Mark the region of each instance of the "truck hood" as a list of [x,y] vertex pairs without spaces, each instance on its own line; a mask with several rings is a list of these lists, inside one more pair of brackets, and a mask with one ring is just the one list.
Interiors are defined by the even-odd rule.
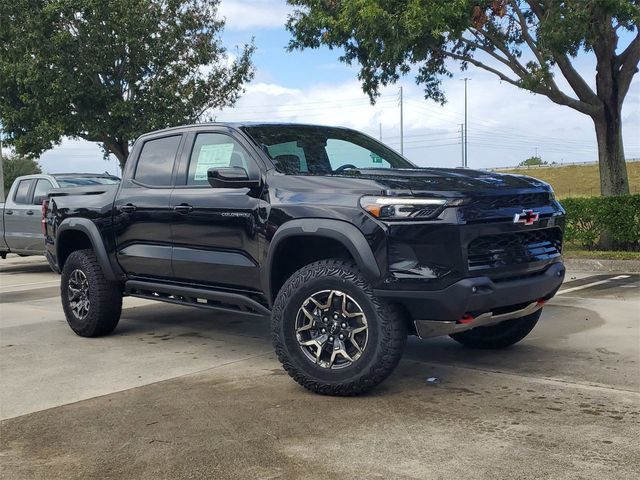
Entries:
[[502,191],[526,190],[543,187],[549,188],[546,183],[531,177],[517,175],[503,174],[487,171],[460,169],[434,168],[417,168],[415,169],[359,169],[349,170],[340,176],[373,181],[382,186],[390,193],[410,193],[417,196],[435,192],[464,195],[477,194],[484,192],[495,194]]

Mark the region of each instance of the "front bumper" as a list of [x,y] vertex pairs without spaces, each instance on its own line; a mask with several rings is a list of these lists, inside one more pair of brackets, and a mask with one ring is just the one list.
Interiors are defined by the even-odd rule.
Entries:
[[[487,325],[527,315],[536,311],[543,304],[538,300],[547,300],[555,295],[563,281],[566,267],[560,262],[555,262],[541,272],[519,278],[506,279],[499,281],[493,280],[486,276],[465,278],[441,290],[402,291],[378,289],[374,292],[377,296],[401,303],[409,313],[414,321],[419,336],[432,336],[453,333],[482,325]],[[435,322],[442,322],[441,328]]]

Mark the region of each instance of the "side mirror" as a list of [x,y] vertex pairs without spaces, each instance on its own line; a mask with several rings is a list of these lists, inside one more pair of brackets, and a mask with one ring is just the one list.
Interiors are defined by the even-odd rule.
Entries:
[[210,168],[207,172],[207,178],[210,185],[215,188],[249,188],[257,186],[261,183],[259,180],[250,179],[248,172],[242,167],[236,167]]

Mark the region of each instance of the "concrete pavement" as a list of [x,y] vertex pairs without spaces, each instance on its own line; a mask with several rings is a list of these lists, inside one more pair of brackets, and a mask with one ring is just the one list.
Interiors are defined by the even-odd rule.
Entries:
[[[279,478],[342,477],[371,478],[636,478],[640,475],[638,438],[640,421],[640,275],[569,273],[564,291],[545,308],[541,322],[527,339],[511,349],[495,352],[467,350],[447,338],[427,340],[410,339],[403,360],[393,376],[371,394],[357,398],[329,398],[308,393],[292,381],[273,358],[266,321],[127,298],[122,320],[113,336],[89,340],[75,336],[66,325],[58,297],[58,279],[41,260],[28,258],[0,262],[0,477],[9,479],[142,478]],[[424,379],[434,375],[442,379],[440,385],[428,385]]]

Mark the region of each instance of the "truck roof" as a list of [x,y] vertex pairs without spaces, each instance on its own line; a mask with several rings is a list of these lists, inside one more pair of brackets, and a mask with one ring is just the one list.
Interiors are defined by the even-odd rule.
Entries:
[[93,178],[97,177],[102,178],[118,178],[117,176],[106,173],[55,173],[49,174],[55,178],[71,178],[69,177],[78,178]]
[[256,122],[248,121],[242,122],[207,122],[181,125],[153,131],[142,134],[139,138],[174,131],[180,131],[195,128],[204,128],[212,126],[233,128],[267,126],[293,126],[316,127],[323,127],[335,129],[353,130],[347,127],[332,126],[317,124],[300,123],[292,122],[281,122],[277,121],[273,122],[261,121]]

